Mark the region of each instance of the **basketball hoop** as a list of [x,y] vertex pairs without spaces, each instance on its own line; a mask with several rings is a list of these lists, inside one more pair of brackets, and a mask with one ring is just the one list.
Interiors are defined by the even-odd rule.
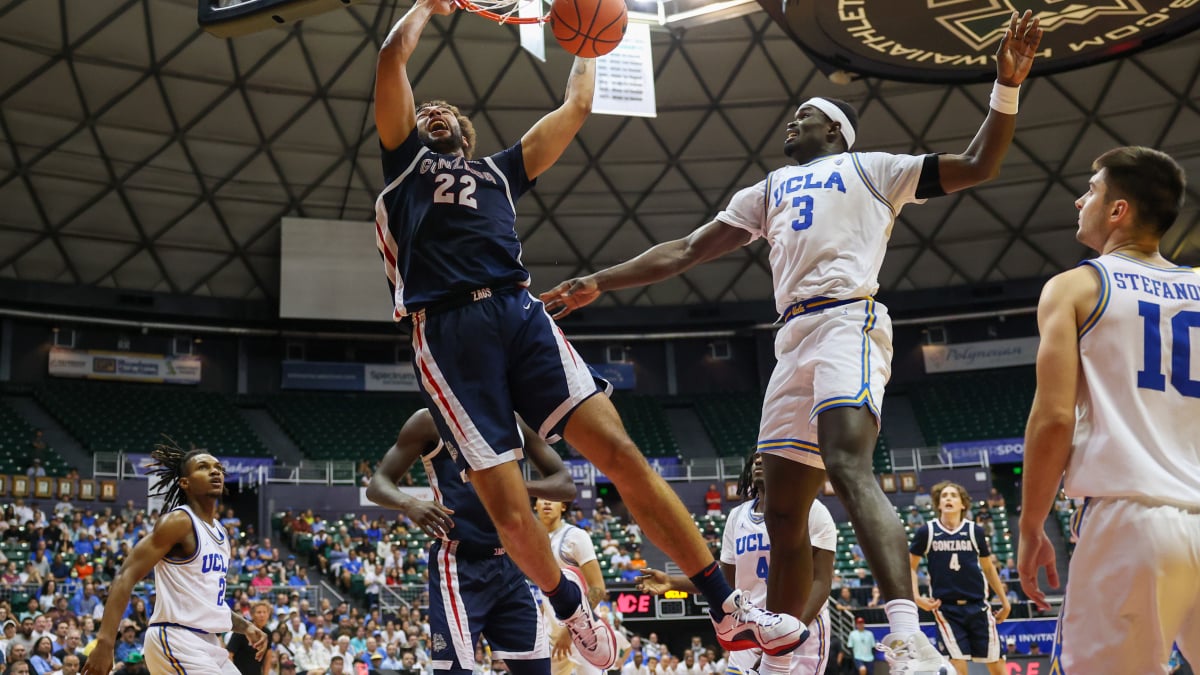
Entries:
[[523,5],[534,3],[540,4],[543,0],[454,0],[456,6],[465,11],[473,13],[498,23],[523,25],[536,24],[544,24],[548,19],[549,13],[543,14],[536,17],[521,17],[517,15]]

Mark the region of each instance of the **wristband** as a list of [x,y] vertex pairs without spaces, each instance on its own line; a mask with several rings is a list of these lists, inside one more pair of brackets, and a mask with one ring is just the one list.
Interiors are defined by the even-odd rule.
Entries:
[[1018,111],[1018,106],[1020,86],[1009,86],[1001,84],[997,81],[994,85],[990,98],[989,104],[992,109],[1005,114],[1015,115]]

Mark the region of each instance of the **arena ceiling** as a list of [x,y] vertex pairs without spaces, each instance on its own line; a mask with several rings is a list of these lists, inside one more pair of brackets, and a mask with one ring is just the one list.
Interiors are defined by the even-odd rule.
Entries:
[[[381,179],[371,106],[374,60],[379,41],[408,5],[370,1],[290,27],[226,41],[197,29],[195,0],[6,0],[0,8],[0,278],[267,301],[279,298],[279,220],[285,216],[369,221]],[[783,125],[799,100],[818,93],[848,99],[862,110],[859,148],[902,152],[961,151],[984,116],[989,85],[922,85],[863,79],[839,86],[831,83],[762,11],[726,21],[653,35],[659,117],[646,119],[594,115],[564,158],[520,204],[524,257],[538,289],[621,260],[709,221],[737,188],[753,183],[782,162]],[[1045,276],[1073,265],[1085,254],[1074,240],[1074,199],[1085,187],[1091,159],[1116,144],[1150,144],[1176,156],[1193,177],[1186,210],[1164,244],[1164,253],[1185,264],[1200,265],[1200,39],[1196,33],[1167,45],[1088,69],[1035,79],[1025,87],[1018,132],[1000,178],[986,187],[905,209],[896,227],[880,282],[891,291]],[[560,98],[571,59],[551,44],[548,63],[538,63],[518,47],[515,31],[466,14],[434,21],[413,59],[416,96],[450,99],[474,118],[483,150],[510,145]],[[606,303],[652,305],[760,300],[771,296],[766,247],[756,245],[652,288],[613,294]]]

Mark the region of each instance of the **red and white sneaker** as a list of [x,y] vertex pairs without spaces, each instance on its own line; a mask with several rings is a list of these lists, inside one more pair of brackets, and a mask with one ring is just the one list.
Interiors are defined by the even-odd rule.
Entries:
[[582,602],[578,609],[562,623],[568,629],[573,643],[583,658],[590,664],[603,671],[611,670],[616,664],[618,653],[616,636],[610,625],[595,614],[588,601],[587,584],[581,573],[575,567],[564,567],[563,572],[566,579],[580,588]]
[[794,617],[788,614],[778,614],[767,611],[752,604],[741,590],[735,590],[721,605],[726,615],[719,621],[713,618],[717,638],[723,648],[731,651],[745,649],[760,648],[769,655],[785,654],[794,650],[808,638],[808,630]]

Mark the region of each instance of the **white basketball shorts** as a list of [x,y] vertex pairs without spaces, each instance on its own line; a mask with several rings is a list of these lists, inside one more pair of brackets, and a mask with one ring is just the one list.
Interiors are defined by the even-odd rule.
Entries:
[[823,309],[818,307],[794,316],[777,333],[775,341],[776,364],[766,392],[758,439],[758,451],[778,455],[818,468],[825,468],[818,445],[817,416],[823,411],[838,407],[867,406],[879,422],[884,389],[891,373],[892,327],[886,307],[870,297]]
[[230,659],[225,647],[215,635],[195,632],[183,627],[155,625],[148,628],[144,640],[144,656],[147,667],[152,675],[241,675]]

